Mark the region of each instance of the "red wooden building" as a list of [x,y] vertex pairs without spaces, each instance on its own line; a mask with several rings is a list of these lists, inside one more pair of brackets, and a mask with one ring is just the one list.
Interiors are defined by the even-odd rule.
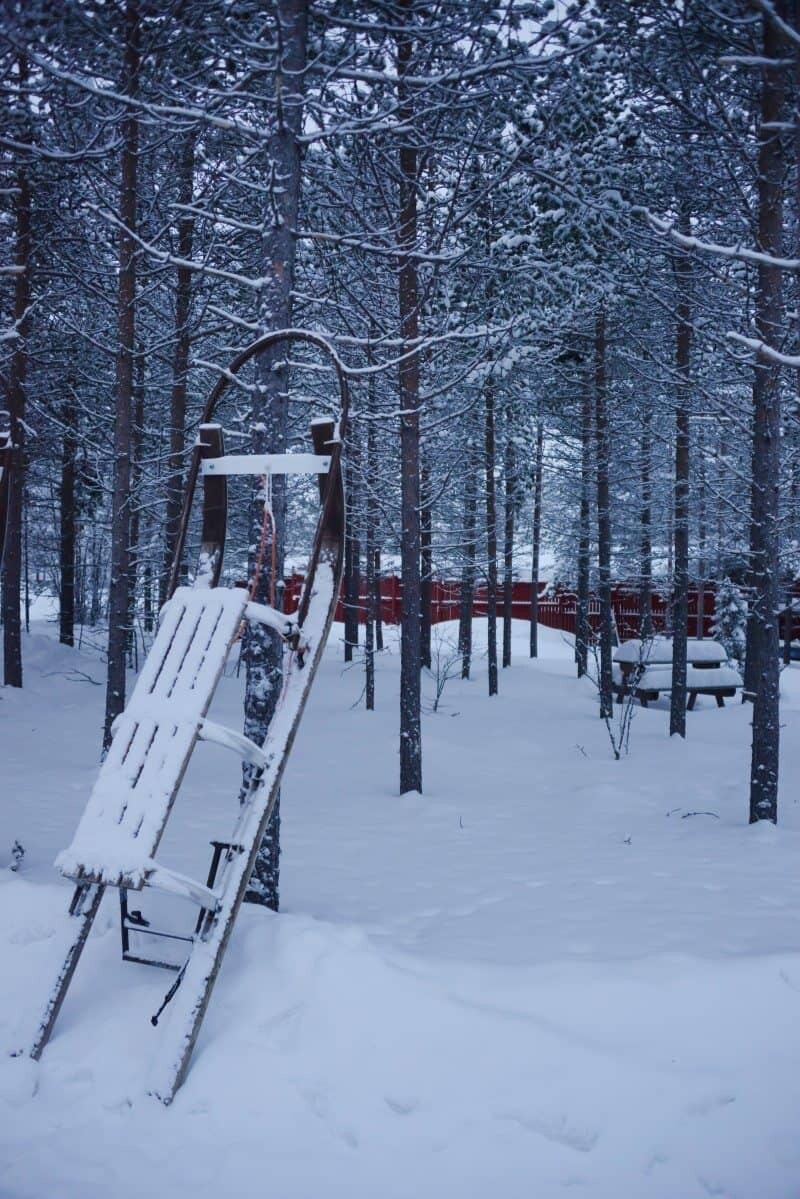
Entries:
[[[538,619],[542,625],[571,633],[575,633],[577,598],[575,591],[539,583]],[[639,631],[639,598],[635,589],[620,584],[612,589],[612,606],[620,640],[637,636]],[[449,580],[434,580],[432,586],[432,623],[459,619],[460,583]],[[385,624],[399,624],[402,607],[402,585],[398,576],[385,576],[380,579],[381,617]],[[530,620],[531,582],[518,581],[512,585],[512,615],[514,619]],[[669,600],[667,595],[654,591],[652,595],[652,614],[655,631],[663,632],[667,625]],[[287,578],[284,603],[285,611],[291,611],[297,606],[303,575],[295,574]],[[714,613],[714,589],[710,584],[703,593],[703,636],[710,636]],[[698,590],[691,590],[689,597],[689,637],[699,636]],[[474,616],[485,616],[487,611],[486,587],[476,589],[473,611]],[[599,601],[596,594],[590,596],[589,619],[593,628],[599,628]],[[366,615],[366,599],[365,582],[362,578],[359,599],[358,622],[364,623]],[[502,613],[503,587],[498,587],[498,615]],[[343,601],[340,597],[335,620],[343,620]]]

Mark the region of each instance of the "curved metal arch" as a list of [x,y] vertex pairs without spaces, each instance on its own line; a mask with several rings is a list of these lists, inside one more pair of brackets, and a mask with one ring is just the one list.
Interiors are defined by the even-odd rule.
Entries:
[[[299,342],[314,346],[324,352],[333,366],[338,380],[340,395],[339,437],[331,448],[331,459],[326,481],[326,488],[308,570],[307,581],[313,580],[322,544],[323,532],[340,526],[343,531],[344,513],[340,462],[342,443],[345,435],[349,401],[347,369],[330,343],[321,335],[303,329],[288,329],[271,332],[253,342],[236,356],[214,386],[206,401],[200,421],[200,426],[212,424],[219,400],[243,367],[258,354],[283,343]],[[204,448],[199,441],[194,448],[188,474],[178,538],[166,594],[169,600],[178,584],[180,569]],[[301,623],[307,607],[310,589],[307,585],[304,589],[299,616]],[[222,555],[220,552],[212,584],[216,586],[222,566]]]

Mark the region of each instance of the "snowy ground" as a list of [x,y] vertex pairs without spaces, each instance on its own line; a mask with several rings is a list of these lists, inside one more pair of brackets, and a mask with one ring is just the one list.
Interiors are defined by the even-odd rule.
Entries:
[[[387,651],[379,661],[377,713],[360,708],[361,670],[343,670],[335,637],[295,747],[283,792],[283,915],[247,908],[240,919],[185,1086],[169,1110],[144,1093],[159,1034],[148,1021],[171,979],[166,973],[120,963],[114,896],[108,896],[51,1043],[39,1065],[23,1057],[0,1060],[0,1196],[4,1199],[174,1199],[267,1194],[277,1199],[484,1199],[546,1199],[568,1192],[594,1199],[792,1199],[800,1195],[800,809],[800,668],[784,674],[781,825],[746,826],[749,708],[699,699],[686,744],[668,740],[666,703],[635,713],[629,758],[615,763],[590,683],[578,684],[562,635],[545,631],[540,661],[525,659],[527,626],[518,627],[514,667],[502,673],[500,697],[487,699],[482,660],[472,683],[449,682],[440,711],[425,718],[425,797],[396,797],[398,653]],[[52,933],[70,893],[50,864],[71,836],[95,772],[103,693],[103,664],[94,651],[65,651],[41,624],[26,642],[27,684],[23,693],[0,690],[0,1047],[16,1047],[39,1012],[52,955]],[[203,745],[175,812],[163,856],[177,868],[204,875],[208,838],[229,832],[235,807],[236,767],[226,752]],[[239,724],[240,685],[226,678],[214,718]],[[191,913],[146,896],[145,912],[186,927]],[[15,837],[27,851],[19,874],[5,870]]]

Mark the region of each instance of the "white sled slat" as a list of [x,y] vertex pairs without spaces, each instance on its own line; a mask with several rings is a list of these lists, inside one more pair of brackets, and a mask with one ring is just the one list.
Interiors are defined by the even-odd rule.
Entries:
[[230,649],[238,633],[247,600],[245,591],[222,589],[196,590],[179,588],[164,613],[161,627],[124,713],[116,725],[115,736],[71,845],[56,860],[66,877],[139,889],[145,882],[169,812]]

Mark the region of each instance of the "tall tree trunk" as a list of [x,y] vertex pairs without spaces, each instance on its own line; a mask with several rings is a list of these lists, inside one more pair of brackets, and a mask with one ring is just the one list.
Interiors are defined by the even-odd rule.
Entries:
[[502,667],[509,667],[511,663],[512,617],[513,611],[513,558],[515,511],[517,484],[516,475],[516,457],[513,433],[512,408],[510,404],[506,407],[506,438],[504,458],[505,492],[504,496],[503,603]]
[[698,452],[698,561],[696,637],[703,640],[705,633],[706,585],[706,577],[708,569],[707,558],[707,498],[705,453],[704,446],[701,441]]
[[[758,656],[753,707],[750,791],[750,823],[763,820],[777,821],[779,758],[779,675],[777,613],[779,600],[780,368],[762,357],[755,366],[753,386],[754,419],[752,468],[751,573],[754,586],[753,621],[757,628],[756,644]],[[778,62],[762,68],[758,169],[758,249],[766,254],[780,256],[782,247],[783,197],[783,157],[780,134],[784,103],[784,69]],[[755,313],[758,339],[771,346],[780,345],[782,320],[782,281],[780,268],[763,262],[758,265]],[[767,15],[763,16],[764,60],[779,60],[783,48],[776,27]]]
[[[686,680],[687,666],[689,560],[689,510],[691,367],[692,332],[691,321],[691,262],[686,252],[676,250],[674,264],[677,292],[676,317],[676,372],[677,376],[674,505],[674,572],[672,602],[672,683],[670,713],[670,734],[685,737],[687,693]],[[688,235],[691,231],[689,209],[685,201],[681,204],[680,229]]]
[[144,425],[145,359],[143,347],[139,342],[134,369],[134,410],[132,436],[131,497],[129,544],[129,607],[127,623],[128,631],[128,641],[127,652],[129,669],[138,669],[138,659],[136,629],[136,612],[138,596],[141,515],[139,501],[139,489],[141,484]]
[[[166,600],[166,588],[172,567],[178,540],[183,496],[185,434],[189,361],[191,341],[189,325],[192,288],[192,269],[186,266],[178,266],[176,284],[174,333],[175,339],[172,367],[172,383],[170,404],[168,473],[166,483],[166,507],[164,567],[160,585],[160,604]],[[178,198],[181,205],[191,205],[193,197],[196,131],[192,129],[184,134],[178,158]],[[178,220],[178,255],[184,261],[191,260],[193,248],[194,217],[183,210]]]
[[[10,473],[3,571],[2,610],[4,653],[4,681],[7,686],[22,687],[23,677],[21,626],[25,444],[26,381],[30,327],[29,311],[31,296],[31,189],[27,168],[22,162],[15,173],[14,221],[14,264],[18,270],[14,284],[13,316],[17,336],[14,340],[7,385],[12,453],[12,468]],[[28,80],[28,58],[21,53],[17,59],[21,93],[20,106],[28,104],[24,89]],[[27,140],[27,116],[22,112],[20,136]]]
[[430,479],[427,467],[423,467],[421,473],[421,502],[420,525],[421,565],[420,636],[421,640],[421,666],[430,670],[432,663],[431,641],[432,633],[432,598],[433,576],[432,549],[432,514],[430,502]]
[[487,628],[488,646],[487,651],[489,696],[498,694],[497,632],[497,581],[498,577],[495,460],[495,405],[494,382],[490,378],[484,386],[485,406],[485,471],[486,505],[487,567]]
[[594,391],[595,397],[595,426],[597,473],[598,570],[598,587],[600,607],[600,661],[599,682],[600,716],[607,719],[613,716],[613,687],[612,664],[613,618],[611,599],[611,525],[609,474],[610,468],[610,443],[608,421],[606,365],[606,311],[601,307],[596,317],[594,345],[595,359]]
[[62,458],[59,497],[59,519],[60,525],[59,548],[59,641],[66,646],[74,646],[76,559],[76,524],[77,520],[76,497],[77,409],[72,386],[68,383],[69,396],[63,403],[61,413],[63,425]]
[[154,626],[153,595],[153,569],[149,559],[144,568],[143,593],[143,627],[145,633],[152,633]]
[[[543,423],[540,419],[537,424],[534,472],[534,491],[532,537],[532,559],[530,613],[530,638],[529,651],[531,659],[538,657],[538,590],[540,563],[542,508],[543,444]],[[588,571],[588,544],[587,546],[587,573]],[[587,601],[588,599],[588,573],[587,575]],[[588,510],[587,512],[587,537],[588,535]],[[585,654],[585,637],[584,639],[584,656]],[[588,506],[588,493],[586,498]]]
[[383,625],[382,615],[381,588],[382,572],[381,549],[376,547],[374,555],[374,569],[377,600],[375,614],[375,642],[377,651],[382,652],[384,648]]
[[723,501],[726,480],[728,447],[726,430],[724,424],[720,429],[716,460],[716,482],[717,496],[716,523],[716,559],[715,576],[717,583],[723,580],[723,562],[725,542],[725,506]]
[[[365,504],[366,617],[365,632],[365,698],[367,711],[373,711],[375,704],[375,632],[376,618],[380,605],[380,599],[376,566],[376,536],[379,513],[376,489],[376,480],[378,474],[376,436],[376,394],[375,375],[370,375],[367,394],[366,455],[366,468],[364,474]],[[370,350],[369,361],[372,365],[372,355]]]
[[349,451],[345,467],[345,489],[347,510],[344,577],[344,662],[352,662],[354,650],[358,647],[359,627],[360,569],[360,547],[359,526],[360,496],[357,430],[357,423],[351,418],[349,424],[348,443]]
[[575,652],[578,678],[584,676],[588,670],[588,653],[590,640],[589,609],[590,559],[591,547],[591,493],[592,471],[593,392],[588,378],[583,386],[581,421],[581,478],[577,583],[576,629]]
[[[280,53],[275,72],[276,115],[268,146],[270,178],[262,245],[263,279],[258,318],[260,334],[290,326],[295,268],[295,235],[301,187],[301,154],[299,138],[303,120],[308,8],[308,0],[277,0],[277,20],[280,31]],[[250,621],[246,633],[244,651],[246,670],[243,732],[258,744],[264,743],[282,688],[282,643],[271,631]],[[256,385],[251,404],[251,452],[256,453],[282,453],[286,450],[288,430],[288,369],[285,347],[275,347],[260,355],[256,364]],[[285,476],[273,476],[270,516],[265,525],[265,505],[269,499],[263,481],[254,488],[250,511],[250,574],[254,577],[259,544],[266,528],[263,567],[255,580],[254,599],[264,604],[274,602],[284,575],[286,503]],[[258,852],[245,899],[277,911],[279,906],[280,808],[279,798]],[[251,767],[244,767],[244,785],[249,784]],[[275,572],[271,567],[274,549]]]
[[639,579],[639,635],[642,640],[647,640],[653,637],[652,606],[652,500],[650,425],[651,421],[651,414],[649,409],[644,409],[640,447],[640,556]]
[[[108,663],[103,744],[104,750],[111,744],[111,724],[124,709],[129,600],[129,555],[132,403],[134,382],[136,274],[137,169],[138,161],[138,119],[130,108],[122,120],[122,129],[117,338],[113,484],[112,489],[111,574],[109,589]],[[125,10],[125,45],[123,62],[122,91],[131,97],[137,94],[140,62],[140,19],[138,0],[127,0]]]
[[477,464],[473,438],[469,437],[467,445],[466,460],[467,467],[464,480],[463,518],[464,540],[460,588],[458,646],[462,661],[461,676],[465,680],[470,678],[472,652],[472,628],[476,572],[477,500]]
[[420,507],[419,358],[416,349],[419,332],[418,265],[414,256],[417,239],[417,208],[418,152],[413,132],[414,104],[405,76],[409,73],[412,57],[412,43],[409,31],[414,19],[411,0],[400,0],[401,30],[397,35],[398,125],[406,132],[399,149],[398,293],[401,335],[403,341],[404,357],[399,369],[401,444],[401,567],[403,594],[401,629],[400,731],[400,792],[422,791],[421,701],[420,681]]

